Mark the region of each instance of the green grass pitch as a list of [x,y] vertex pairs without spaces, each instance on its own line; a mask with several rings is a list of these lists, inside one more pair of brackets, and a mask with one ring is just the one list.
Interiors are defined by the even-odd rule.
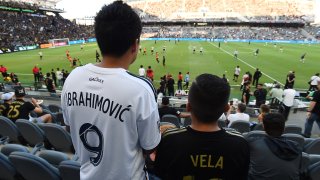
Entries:
[[[277,44],[277,47],[270,43],[266,45],[265,43],[230,43],[221,43],[221,47],[219,50],[217,42],[209,42],[181,41],[176,44],[172,41],[157,41],[156,45],[154,41],[142,41],[141,46],[147,48],[147,55],[139,54],[134,64],[130,67],[130,71],[136,74],[140,65],[146,67],[151,66],[155,73],[155,83],[156,88],[161,75],[162,76],[170,72],[176,80],[180,71],[184,74],[189,71],[190,72],[191,80],[201,73],[211,73],[220,76],[225,73],[231,85],[239,85],[243,74],[247,71],[254,73],[254,68],[259,67],[264,74],[260,80],[261,83],[277,81],[284,83],[288,71],[295,70],[296,76],[295,88],[300,89],[305,89],[309,87],[307,83],[312,75],[320,71],[319,67],[320,63],[320,45],[296,44]],[[32,69],[35,64],[41,67],[44,74],[51,71],[52,68],[56,69],[57,67],[71,71],[70,63],[66,58],[65,51],[69,49],[71,57],[77,57],[84,63],[95,63],[95,52],[98,48],[95,43],[90,43],[85,45],[84,50],[80,51],[80,45],[76,45],[42,50],[43,54],[43,61],[39,60],[38,50],[34,50],[0,55],[0,64],[4,65],[8,68],[8,72],[15,72],[19,77],[21,84],[31,84],[33,81]],[[239,65],[242,68],[238,83],[232,81],[235,66]],[[162,47],[166,45],[166,67],[162,66]],[[158,51],[160,63],[158,64],[155,59],[155,55],[151,55],[151,47],[155,47],[155,52]],[[234,86],[231,96],[240,98],[240,92],[238,87]],[[239,52],[239,60],[233,59],[233,53],[236,48]],[[307,53],[305,63],[300,63],[300,57],[303,53]],[[260,50],[259,56],[255,57],[254,52],[258,47]],[[202,56],[199,52],[200,46],[205,50]],[[191,53],[194,46],[197,49],[196,54]],[[283,46],[283,53],[278,49]]]

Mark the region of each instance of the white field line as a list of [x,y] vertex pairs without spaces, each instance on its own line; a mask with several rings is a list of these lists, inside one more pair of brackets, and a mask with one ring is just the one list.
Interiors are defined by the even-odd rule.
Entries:
[[[224,52],[229,55],[233,57],[234,55],[231,53],[227,51],[220,47],[220,48],[216,45],[210,42],[208,42],[208,43]],[[284,84],[283,84],[279,81],[265,73],[261,71],[263,75],[264,75],[270,79],[274,81],[277,81],[280,85],[284,86]],[[248,66],[255,70],[256,70],[256,67],[255,67],[241,59],[241,58],[238,57],[238,60]]]

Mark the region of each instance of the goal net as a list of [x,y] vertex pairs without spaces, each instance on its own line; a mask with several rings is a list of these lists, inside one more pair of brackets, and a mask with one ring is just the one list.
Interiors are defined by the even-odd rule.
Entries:
[[52,44],[53,49],[54,48],[56,47],[69,46],[69,38],[64,38],[60,39],[51,39],[50,38],[49,43]]

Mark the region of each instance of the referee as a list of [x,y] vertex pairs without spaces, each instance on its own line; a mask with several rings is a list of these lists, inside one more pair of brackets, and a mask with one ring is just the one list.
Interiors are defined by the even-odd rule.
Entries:
[[141,21],[139,17],[131,7],[121,1],[116,1],[111,4],[102,8],[95,18],[95,32],[98,45],[102,55],[102,61],[97,64],[88,64],[74,69],[67,79],[63,88],[61,100],[65,123],[70,131],[74,147],[81,163],[80,180],[114,180],[147,179],[147,174],[144,170],[145,161],[144,157],[144,153],[151,153],[155,147],[159,144],[161,137],[159,127],[159,116],[155,90],[151,82],[144,78],[133,75],[127,71],[129,67],[135,60],[139,50],[140,36],[142,28]]

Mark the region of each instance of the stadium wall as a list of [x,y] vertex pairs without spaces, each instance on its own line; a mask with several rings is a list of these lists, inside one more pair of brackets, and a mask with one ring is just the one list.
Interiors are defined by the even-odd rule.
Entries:
[[[221,42],[244,42],[263,43],[280,43],[299,44],[319,44],[320,42],[320,41],[316,41],[300,40],[265,40],[247,39],[240,39],[242,40],[236,39],[216,39],[198,38],[178,38],[180,42],[181,41],[202,41]],[[178,39],[176,38],[141,38],[141,40],[150,40],[154,41],[157,40],[162,41],[160,40],[173,41]]]

